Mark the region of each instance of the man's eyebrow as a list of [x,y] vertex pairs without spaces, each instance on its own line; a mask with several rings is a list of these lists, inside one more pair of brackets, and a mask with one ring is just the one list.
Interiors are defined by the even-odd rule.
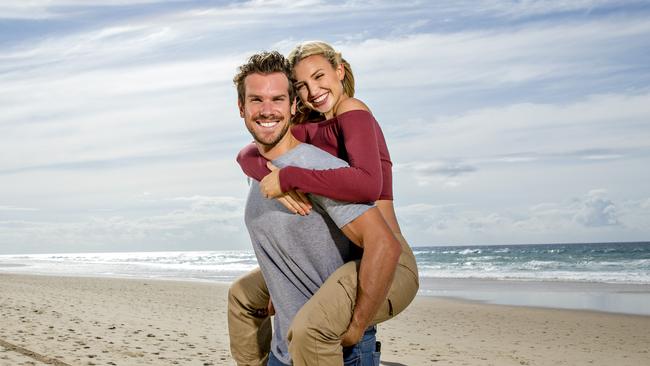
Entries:
[[[289,97],[288,94],[279,94],[269,97],[272,99],[285,99]],[[263,97],[259,95],[255,94],[249,94],[245,97],[248,99],[258,98],[259,99],[263,99]]]

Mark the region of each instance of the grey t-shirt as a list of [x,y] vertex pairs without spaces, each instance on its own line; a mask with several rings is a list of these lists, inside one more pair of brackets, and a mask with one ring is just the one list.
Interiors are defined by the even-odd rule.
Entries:
[[[292,320],[297,312],[311,297],[334,271],[347,261],[354,259],[352,245],[339,229],[349,223],[372,207],[372,204],[354,204],[337,201],[317,195],[308,195],[313,205],[312,211],[307,217],[290,213],[281,203],[274,199],[266,199],[261,195],[258,181],[252,181],[245,211],[245,220],[256,256],[270,293],[276,312],[274,319],[274,332],[272,340],[272,352],[282,363],[291,364],[291,359],[288,350],[287,333]],[[301,144],[273,161],[273,164],[279,167],[294,166],[319,170],[346,167],[347,163],[309,144]]]

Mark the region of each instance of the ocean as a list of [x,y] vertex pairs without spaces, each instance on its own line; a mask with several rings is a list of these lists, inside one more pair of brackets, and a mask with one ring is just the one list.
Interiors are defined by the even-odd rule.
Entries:
[[[607,243],[470,246],[447,246],[413,247],[420,273],[420,295],[452,297],[499,304],[573,308],[650,315],[650,278],[650,242],[631,243]],[[220,282],[227,283],[258,265],[252,250],[232,251],[135,252],[125,253],[94,253],[7,255],[0,255],[0,272],[71,276],[92,276]]]
[[568,281],[616,283],[650,284],[650,241],[636,243],[605,243],[516,245],[445,247],[418,247],[414,249],[421,277],[430,278],[466,278],[503,280]]

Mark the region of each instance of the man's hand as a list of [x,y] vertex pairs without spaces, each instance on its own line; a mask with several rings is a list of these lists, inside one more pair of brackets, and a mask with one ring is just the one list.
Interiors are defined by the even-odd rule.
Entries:
[[343,335],[341,340],[341,344],[343,347],[347,347],[355,345],[361,340],[366,330],[355,326],[351,323],[347,331]]
[[271,298],[269,298],[269,301],[266,309],[261,308],[259,309],[254,309],[252,315],[258,318],[266,318],[275,315],[275,311]]
[[271,299],[269,297],[269,302],[267,306],[267,313],[269,317],[275,315],[275,310]]

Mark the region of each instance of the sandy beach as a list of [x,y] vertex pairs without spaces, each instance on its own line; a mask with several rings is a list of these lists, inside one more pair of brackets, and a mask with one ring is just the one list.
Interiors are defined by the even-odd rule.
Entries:
[[[0,274],[0,365],[234,365],[229,353],[226,320],[226,298],[227,285],[195,282],[20,275]],[[382,364],[390,366],[415,365],[650,365],[650,317],[585,311],[492,305],[440,298],[418,297],[410,308],[396,318],[380,326],[378,339],[382,341]]]

